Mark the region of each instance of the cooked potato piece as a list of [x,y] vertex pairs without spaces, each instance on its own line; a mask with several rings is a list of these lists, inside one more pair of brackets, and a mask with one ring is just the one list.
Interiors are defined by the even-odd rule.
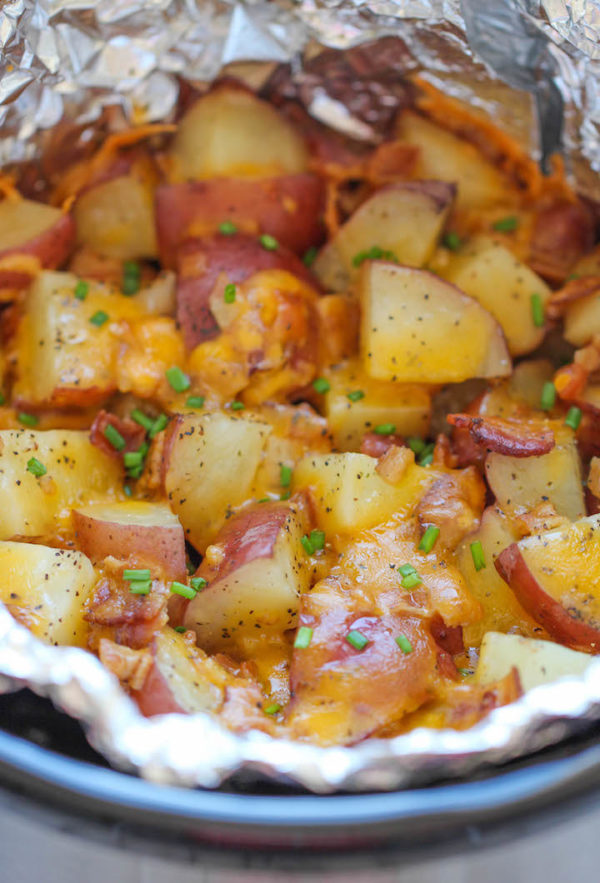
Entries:
[[540,277],[519,260],[504,246],[485,237],[475,237],[458,253],[452,256],[442,275],[468,295],[474,298],[497,319],[504,332],[511,355],[521,355],[534,349],[540,344],[545,332],[543,325],[536,325],[532,305],[532,295],[538,295],[542,311],[550,295],[550,289]]
[[418,181],[399,184],[379,190],[357,209],[318,255],[313,268],[324,287],[330,291],[345,291],[356,277],[360,260],[374,248],[383,252],[390,252],[401,265],[422,267],[432,255],[452,204],[454,193],[453,186],[437,181]]
[[594,336],[600,334],[600,294],[595,293],[574,302],[566,309],[564,317],[564,338],[575,346],[580,347],[590,342]]
[[424,492],[441,474],[436,470],[409,464],[398,486],[389,484],[376,472],[377,460],[367,455],[358,453],[336,453],[314,456],[308,455],[294,468],[293,487],[298,490],[307,489],[316,514],[318,525],[329,534],[351,534],[383,522],[396,513],[409,513]]
[[409,383],[451,383],[477,377],[500,377],[510,374],[511,363],[501,329],[494,318],[475,301],[432,273],[374,260],[364,265],[358,281],[362,307],[361,352],[365,372],[375,379]]
[[188,540],[201,552],[212,542],[233,508],[243,502],[249,496],[271,427],[260,420],[235,417],[219,412],[198,415],[192,414],[180,415],[171,422],[163,456],[163,473],[164,487],[171,507],[181,520]]
[[[6,539],[16,536],[37,536],[54,535],[63,523],[67,525],[71,517],[67,509],[92,499],[115,498],[121,493],[122,475],[119,463],[102,452],[90,442],[87,432],[71,430],[30,431],[22,430],[1,430],[0,435],[0,537]],[[46,468],[46,474],[39,479],[26,468],[31,458],[37,459]]]
[[365,374],[360,363],[354,361],[334,366],[326,374],[331,387],[324,397],[324,409],[333,437],[335,447],[342,451],[359,451],[363,435],[381,424],[390,423],[394,426],[393,432],[405,436],[423,436],[428,432],[431,408],[431,394],[426,387],[405,385],[390,382],[374,380]]
[[484,684],[491,683],[507,675],[512,667],[516,667],[522,687],[525,692],[540,685],[553,683],[561,678],[580,676],[594,660],[589,654],[571,650],[553,642],[528,638],[513,634],[503,634],[490,631],[483,639],[476,672],[477,681]]
[[54,548],[22,542],[11,542],[1,541],[0,546],[0,599],[18,621],[27,626],[35,636],[49,644],[85,646],[88,627],[83,618],[84,605],[96,580],[94,569],[88,558],[80,552]]
[[246,635],[255,635],[256,631],[280,633],[294,626],[301,594],[308,590],[310,578],[309,559],[300,541],[308,531],[309,524],[304,504],[290,503],[267,503],[244,509],[227,522],[196,574],[207,580],[208,585],[188,604],[183,624],[197,633],[199,646],[208,651],[225,650]]
[[486,477],[501,509],[510,514],[531,509],[543,502],[550,501],[558,514],[573,520],[582,517],[585,512],[580,461],[575,440],[571,431],[557,422],[548,425],[554,431],[556,445],[549,453],[534,457],[521,458],[495,453],[488,453],[485,463]]
[[167,504],[133,500],[122,502],[96,503],[73,510],[73,520],[78,547],[95,562],[110,556],[122,559],[139,558],[140,562],[152,562],[159,567],[165,576],[172,579],[181,580],[186,575],[185,541],[182,526]]
[[16,400],[25,405],[54,407],[89,406],[103,402],[116,388],[116,364],[120,343],[118,320],[134,320],[143,316],[143,310],[131,299],[115,293],[97,283],[89,283],[87,296],[82,300],[74,296],[79,279],[72,274],[49,272],[41,273],[32,285],[27,297],[25,315],[20,325],[18,335],[17,376],[14,394]]
[[396,135],[401,141],[419,147],[419,157],[417,163],[416,174],[420,177],[455,183],[458,185],[456,204],[458,208],[483,209],[506,201],[508,182],[496,168],[484,158],[474,146],[464,141],[432,122],[411,111],[404,111],[400,116]]
[[[75,227],[72,217],[55,207],[27,199],[13,199],[5,198],[0,203],[0,259],[7,266],[0,268],[0,287],[24,287],[35,273],[34,268],[37,260],[42,268],[55,268],[61,265],[68,257],[75,243]],[[15,269],[9,269],[7,259],[12,256],[24,256],[31,259],[32,272],[21,272],[15,263]]]
[[275,108],[242,87],[226,84],[211,90],[194,104],[181,119],[172,145],[173,175],[176,180],[201,179],[223,176],[253,177],[300,173],[307,168],[307,152],[303,138]]

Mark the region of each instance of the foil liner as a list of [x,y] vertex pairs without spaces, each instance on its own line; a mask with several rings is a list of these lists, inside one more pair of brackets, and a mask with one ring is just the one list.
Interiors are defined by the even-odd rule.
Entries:
[[[597,0],[325,0],[249,0],[245,4],[221,0],[9,0],[0,6],[0,165],[33,160],[41,154],[46,132],[65,118],[92,126],[107,106],[118,103],[137,123],[169,119],[175,111],[181,78],[200,88],[227,67],[261,85],[276,64],[288,64],[285,84],[315,117],[359,140],[377,143],[401,98],[400,75],[418,71],[447,92],[492,115],[503,128],[517,135],[543,165],[554,150],[563,149],[573,181],[590,198],[600,202],[600,13]],[[323,748],[272,738],[258,731],[236,736],[208,715],[143,717],[110,672],[91,654],[76,648],[47,646],[38,640],[0,605],[0,692],[28,686],[83,723],[90,742],[116,766],[163,784],[213,788],[238,772],[279,779],[320,793],[400,788],[479,772],[568,738],[600,719],[600,660],[592,661],[583,675],[531,690],[515,703],[496,710],[477,726],[464,732],[418,729],[390,740],[370,739],[352,748]],[[361,51],[365,43],[384,38],[375,51]],[[315,57],[324,46],[343,53]]]

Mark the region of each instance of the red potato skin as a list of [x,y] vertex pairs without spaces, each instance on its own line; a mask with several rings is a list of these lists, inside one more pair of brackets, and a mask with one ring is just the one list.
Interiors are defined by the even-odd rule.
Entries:
[[495,417],[475,417],[468,414],[448,414],[446,420],[454,427],[468,430],[473,441],[486,450],[505,455],[521,458],[546,454],[554,448],[555,444],[554,433],[550,430],[539,430],[526,426]]
[[573,618],[562,605],[547,594],[530,572],[517,543],[513,543],[500,553],[495,562],[495,567],[502,578],[511,588],[524,608],[532,617],[538,621],[555,640],[570,647],[595,654],[600,653],[600,631],[579,620]]
[[[62,266],[67,260],[75,245],[76,232],[74,220],[70,214],[63,214],[55,224],[28,242],[20,246],[0,252],[0,259],[20,254],[36,257],[44,269],[56,269]],[[12,270],[0,270],[0,288],[22,288],[27,286],[32,278],[29,274]]]
[[161,672],[155,658],[154,660],[142,688],[131,693],[132,697],[136,702],[142,714],[147,717],[151,717],[155,715],[173,713],[186,714],[187,710],[177,703],[172,688]]
[[258,236],[266,232],[275,237],[280,244],[299,255],[322,240],[323,233],[321,217],[324,205],[324,190],[322,180],[310,173],[258,179],[217,178],[205,181],[191,181],[158,187],[155,198],[157,235],[161,259],[164,266],[172,269],[176,268],[178,247],[184,240],[215,232],[223,221],[228,220],[234,223],[240,231]]
[[209,298],[219,278],[223,275],[224,283],[240,284],[257,272],[274,269],[285,270],[316,288],[318,284],[299,258],[292,252],[281,246],[275,251],[266,250],[255,237],[238,233],[232,235],[217,234],[212,236],[187,241],[180,247],[178,255],[177,320],[183,334],[186,347],[192,349],[199,344],[214,337],[220,332],[209,306]]

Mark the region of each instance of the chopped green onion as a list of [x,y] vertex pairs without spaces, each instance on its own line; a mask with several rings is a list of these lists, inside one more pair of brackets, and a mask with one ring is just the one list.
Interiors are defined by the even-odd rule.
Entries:
[[315,391],[320,394],[323,394],[329,391],[331,387],[329,382],[326,378],[320,377],[314,380],[312,384]]
[[256,501],[257,504],[261,504],[266,503],[271,501],[271,498],[267,496],[268,497],[264,497],[257,500]]
[[186,632],[186,627],[184,626],[175,626],[174,629],[174,631],[180,634],[182,634]]
[[492,226],[494,230],[501,232],[511,232],[517,229],[519,225],[519,219],[515,216],[507,216],[494,222]]
[[433,454],[435,446],[435,443],[428,443],[423,449],[418,459],[418,464],[423,467],[430,465],[433,461]]
[[154,423],[154,419],[145,414],[139,409],[134,409],[131,413],[131,419],[132,419],[141,426],[148,431],[151,429]]
[[219,232],[225,235],[232,235],[236,233],[238,228],[232,221],[226,220],[219,225]]
[[109,320],[109,316],[106,312],[102,310],[98,310],[89,319],[90,323],[96,325],[94,326],[100,327],[105,324]]
[[186,571],[188,575],[192,575],[195,571],[196,567],[188,558],[186,561]]
[[303,535],[301,539],[301,543],[307,555],[312,555],[314,551],[311,541],[307,535]]
[[401,584],[403,588],[409,590],[415,588],[421,584],[422,580],[418,573],[414,571],[402,577]]
[[205,401],[205,396],[190,396],[186,401],[186,407],[197,409],[202,409],[204,405]]
[[312,266],[318,254],[318,250],[315,246],[311,246],[305,253],[302,259],[305,266],[310,267]]
[[0,406],[4,405],[6,402],[6,398],[4,394],[5,393],[0,392]]
[[196,596],[196,591],[192,588],[184,584],[177,581],[173,581],[170,587],[170,591],[190,600]]
[[479,571],[486,568],[485,556],[481,542],[479,540],[470,544],[470,548],[474,567],[476,571]]
[[427,554],[431,551],[436,542],[440,532],[440,528],[430,524],[425,531],[418,546],[419,550],[423,551]]
[[193,577],[190,581],[191,587],[197,592],[202,591],[207,586],[207,582],[205,578],[199,577]]
[[273,703],[268,706],[264,708],[264,712],[269,715],[273,715],[281,710],[281,705],[277,703]]
[[287,491],[281,493],[279,497],[279,501],[284,501],[290,498],[291,494],[291,490],[285,490]]
[[397,568],[398,572],[403,576],[408,576],[408,575],[416,573],[416,570],[413,565],[408,563],[404,563],[406,564],[401,565]]
[[313,634],[313,628],[306,626],[302,626],[298,629],[294,643],[294,648],[305,649],[310,645]]
[[462,244],[462,240],[456,232],[449,232],[444,235],[442,240],[442,244],[448,249],[452,251],[456,251],[460,248]]
[[266,250],[273,251],[278,249],[279,245],[278,241],[274,237],[269,234],[262,234],[259,238],[259,242]]
[[132,497],[132,490],[130,486],[126,484],[126,485],[123,486],[123,490],[124,494],[128,497]]
[[167,426],[168,422],[168,417],[164,414],[162,414],[157,417],[148,433],[150,438],[152,439]]
[[138,479],[142,475],[144,467],[142,463],[139,465],[134,467],[130,467],[127,471],[127,477],[133,479]]
[[39,421],[39,417],[35,415],[24,412],[19,412],[17,416],[18,420],[23,424],[27,426],[33,427],[38,425]]
[[280,485],[283,487],[289,487],[291,483],[293,473],[293,469],[289,466],[282,464],[280,467]]
[[433,462],[433,453],[428,453],[420,459],[419,464],[420,466],[425,467],[430,466]]
[[417,455],[421,454],[424,450],[426,446],[425,441],[417,437],[412,437],[407,439],[407,443],[410,449]]
[[89,283],[83,280],[79,280],[76,285],[74,291],[74,297],[82,301],[85,300],[89,291]]
[[565,424],[570,427],[575,431],[577,430],[580,424],[582,417],[582,412],[580,408],[574,406],[569,408],[569,410],[565,419]]
[[123,294],[130,296],[136,293],[140,289],[141,273],[141,269],[139,264],[133,261],[126,261],[123,263],[122,290]]
[[312,530],[310,534],[310,542],[314,551],[320,550],[324,549],[326,536],[324,531],[320,530]]
[[242,410],[246,407],[245,406],[244,403],[240,401],[235,400],[230,403],[230,409],[235,411]]
[[550,410],[554,407],[556,399],[556,389],[553,382],[549,381],[544,383],[540,403],[541,409],[546,411]]
[[120,451],[124,449],[126,445],[126,441],[119,431],[111,424],[108,424],[103,431],[103,435],[115,450]]
[[145,581],[151,579],[151,573],[150,569],[124,569],[123,574],[123,578],[127,581],[138,581],[142,580]]
[[355,390],[347,393],[347,398],[352,402],[356,402],[360,400],[365,397],[364,391],[359,389],[360,390]]
[[381,435],[390,435],[395,433],[396,429],[396,425],[392,423],[382,423],[373,428],[375,433]]
[[143,581],[132,581],[129,586],[129,590],[131,594],[145,595],[149,594],[151,589],[151,580]]
[[360,267],[362,263],[368,260],[379,260],[381,259],[397,263],[399,262],[395,254],[389,250],[385,250],[378,246],[374,246],[369,249],[359,252],[353,257],[352,261],[353,267]]
[[345,636],[345,640],[353,647],[357,650],[362,650],[369,643],[369,639],[364,635],[360,631],[353,629]]
[[140,466],[143,461],[143,456],[142,452],[138,451],[134,451],[132,452],[125,452],[123,456],[124,464],[126,468],[130,468]]
[[236,287],[234,283],[229,283],[225,286],[224,293],[224,303],[231,304],[235,302],[236,294]]
[[535,293],[530,296],[532,318],[533,322],[536,327],[542,327],[545,321],[544,310],[544,306],[541,298],[539,294]]
[[458,667],[457,670],[463,677],[469,676],[473,674],[474,672],[473,670],[465,668],[462,668]]
[[27,463],[27,471],[36,477],[41,477],[46,474],[47,471],[45,466],[35,457],[31,457]]
[[165,371],[165,375],[168,382],[174,391],[180,393],[190,388],[191,383],[189,377],[177,366],[173,366]]
[[413,650],[412,644],[409,640],[404,634],[400,634],[395,639],[397,644],[404,654],[410,654]]

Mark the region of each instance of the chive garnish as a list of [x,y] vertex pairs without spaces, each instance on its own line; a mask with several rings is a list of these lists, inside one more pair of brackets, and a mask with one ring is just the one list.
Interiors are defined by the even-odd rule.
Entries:
[[479,571],[486,568],[485,556],[481,542],[479,540],[470,544],[470,548],[474,567],[476,571]]
[[312,384],[315,391],[320,394],[323,394],[329,391],[331,387],[329,382],[326,378],[320,377],[314,380]]
[[31,457],[27,463],[27,471],[36,477],[40,477],[44,476],[47,472],[46,468],[36,457]]
[[98,310],[89,319],[90,323],[98,327],[100,327],[105,324],[109,320],[109,316],[106,312],[102,310]]
[[440,528],[433,525],[429,525],[423,535],[419,544],[419,550],[423,551],[427,554],[431,551],[436,542],[440,532]]
[[313,635],[313,628],[306,626],[302,626],[298,629],[294,643],[294,648],[305,649],[309,646]]
[[177,366],[173,366],[165,371],[165,375],[168,382],[174,391],[180,393],[185,391],[190,387],[191,383],[190,378]]
[[404,654],[410,654],[413,650],[412,644],[409,640],[404,634],[400,634],[395,639],[397,644]]
[[362,650],[369,643],[369,639],[363,634],[360,631],[353,629],[345,636],[345,640],[353,647],[357,650]]
[[581,422],[582,417],[582,413],[581,409],[575,406],[571,406],[569,410],[565,419],[565,424],[570,427],[575,431],[577,430]]
[[549,381],[543,385],[540,403],[541,410],[549,411],[554,407],[556,399],[556,389],[553,382]]
[[103,435],[115,450],[120,451],[124,449],[126,445],[126,441],[119,431],[111,424],[108,424],[103,431]]

